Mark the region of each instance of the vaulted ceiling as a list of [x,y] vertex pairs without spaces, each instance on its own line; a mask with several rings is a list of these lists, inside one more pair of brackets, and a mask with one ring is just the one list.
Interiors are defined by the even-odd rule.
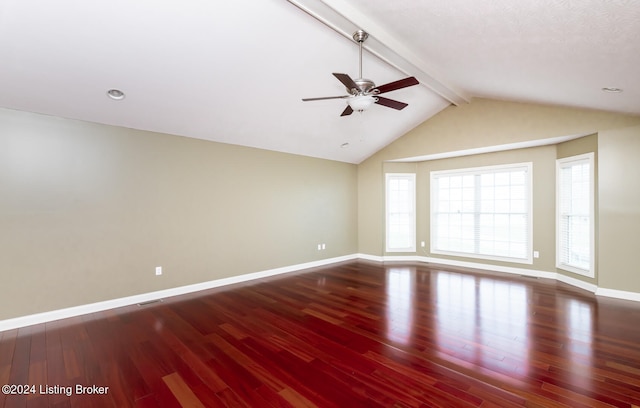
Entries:
[[[348,162],[358,163],[446,107],[480,97],[588,108],[640,115],[640,2],[632,0],[483,0],[250,0],[223,1],[185,0],[0,0],[0,107]],[[350,35],[359,27],[371,35],[364,45],[363,75],[379,85],[413,75],[422,83],[384,95],[410,104],[401,112],[376,104],[366,112],[340,117],[346,103],[339,99],[302,103],[302,98],[345,94],[345,87],[330,74],[336,72],[358,77],[358,47]],[[126,97],[118,101],[106,97],[109,89],[121,89]],[[620,88],[623,92],[604,92],[602,88]]]

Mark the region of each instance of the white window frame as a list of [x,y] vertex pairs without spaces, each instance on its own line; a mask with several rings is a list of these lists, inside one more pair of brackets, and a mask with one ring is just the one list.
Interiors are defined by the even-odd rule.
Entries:
[[[595,278],[595,153],[588,153],[556,160],[556,267],[560,269],[591,278]],[[589,269],[582,268],[566,263],[562,258],[563,250],[561,236],[561,225],[563,214],[561,214],[561,170],[579,164],[589,164],[589,215],[589,252]]]
[[[416,173],[385,173],[385,248],[386,252],[416,252]],[[409,199],[410,203],[410,223],[411,229],[409,233],[410,235],[409,239],[410,245],[405,247],[392,247],[390,244],[391,219],[390,206],[390,181],[393,179],[400,179],[410,181],[410,195]]]
[[[533,264],[533,193],[532,182],[533,176],[532,174],[533,166],[532,162],[518,163],[451,170],[437,171],[432,171],[430,174],[431,187],[430,188],[430,238],[431,243],[430,248],[430,253],[445,255],[488,260],[527,264]],[[526,174],[525,177],[525,192],[527,201],[525,207],[527,218],[526,242],[525,257],[521,257],[501,256],[469,252],[461,252],[437,249],[436,219],[436,214],[438,195],[436,188],[436,178],[443,176],[455,176],[472,175],[476,176],[484,174],[512,171],[516,170],[524,170]],[[476,204],[479,197],[475,197]]]

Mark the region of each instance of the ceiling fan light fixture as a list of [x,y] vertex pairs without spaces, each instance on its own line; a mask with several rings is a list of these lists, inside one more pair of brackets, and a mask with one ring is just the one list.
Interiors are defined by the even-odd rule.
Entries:
[[355,95],[357,96],[350,97],[347,101],[348,105],[355,111],[361,112],[367,110],[370,106],[376,102],[376,98],[371,95]]

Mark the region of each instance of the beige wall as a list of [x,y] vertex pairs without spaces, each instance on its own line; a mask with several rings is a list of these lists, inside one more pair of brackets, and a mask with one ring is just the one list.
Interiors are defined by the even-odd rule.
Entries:
[[[429,170],[526,161],[534,161],[534,222],[546,225],[534,231],[534,248],[542,254],[530,268],[554,271],[554,201],[550,196],[555,178],[555,159],[598,148],[598,286],[640,292],[640,279],[636,278],[635,251],[640,222],[640,171],[640,118],[600,112],[478,99],[463,107],[449,107],[358,166],[323,160],[0,109],[0,320],[322,259],[356,253],[384,256],[384,171],[415,171],[418,175],[418,241],[428,241],[428,176]],[[387,160],[568,135],[598,134],[563,144],[420,163],[391,163]],[[153,269],[161,264],[165,275],[155,278]],[[315,246],[324,241],[328,250],[319,253]]]
[[368,161],[380,161],[489,146],[535,140],[568,135],[590,135],[604,129],[614,129],[632,126],[640,123],[640,117],[622,115],[590,110],[566,108],[534,104],[505,102],[485,99],[473,99],[471,103],[459,106],[450,106],[433,117],[418,126],[373,156]]
[[[0,109],[0,320],[253,272],[350,254],[357,252],[357,169],[354,165],[210,142]],[[163,266],[164,276],[154,276],[155,266]],[[317,243],[327,243],[326,251],[317,251]]]
[[[555,272],[555,162],[556,158],[602,149],[603,138],[608,153],[605,159],[601,154],[597,162],[599,173],[609,175],[622,164],[636,170],[640,169],[637,159],[640,150],[630,139],[639,140],[635,126],[640,125],[640,117],[587,110],[477,99],[469,104],[457,107],[449,107],[359,165],[358,174],[359,253],[384,256],[384,172],[417,170],[418,180],[418,218],[417,241],[426,241],[426,251],[418,247],[417,255],[429,256],[428,193],[429,171],[437,169],[471,167],[513,162],[532,161],[534,166],[534,250],[540,251],[540,259],[534,259],[533,265],[494,263],[501,265]],[[561,144],[415,163],[393,163],[388,160],[559,137],[573,135],[592,135]],[[596,279],[583,278],[564,271],[558,272],[612,289],[628,290],[631,279],[635,279],[633,284],[640,289],[639,279],[632,277],[630,272],[619,279],[611,280],[612,274],[607,262],[613,263],[612,251],[601,242],[597,244],[597,260],[600,272]],[[600,188],[597,201],[600,216],[596,226],[602,242],[603,233],[611,234],[610,228],[603,229],[604,222],[615,216],[602,207],[603,196],[608,193]],[[616,194],[635,201],[637,215],[639,195],[626,190],[616,190]],[[626,159],[618,163],[615,157],[619,149],[625,149]],[[632,265],[629,258],[624,259],[617,264]],[[634,207],[630,204],[626,211],[627,216]],[[629,243],[629,232],[625,230],[625,237]]]
[[640,269],[638,261],[638,255],[640,239],[640,125],[623,129],[608,130],[600,132],[598,140],[599,156],[598,176],[599,180],[599,231],[598,235],[599,249],[598,265],[600,273],[599,286],[606,288],[635,292],[640,292]]

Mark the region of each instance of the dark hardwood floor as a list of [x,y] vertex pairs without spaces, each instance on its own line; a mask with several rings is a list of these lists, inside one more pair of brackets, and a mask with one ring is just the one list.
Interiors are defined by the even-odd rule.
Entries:
[[0,333],[0,385],[15,384],[11,391],[24,392],[23,385],[29,386],[30,395],[0,395],[0,407],[187,407],[295,407],[308,406],[331,407],[556,407],[630,407],[640,404],[640,304],[599,297],[564,284],[551,281],[420,264],[380,264],[356,261],[174,298],[142,306],[134,306]]

